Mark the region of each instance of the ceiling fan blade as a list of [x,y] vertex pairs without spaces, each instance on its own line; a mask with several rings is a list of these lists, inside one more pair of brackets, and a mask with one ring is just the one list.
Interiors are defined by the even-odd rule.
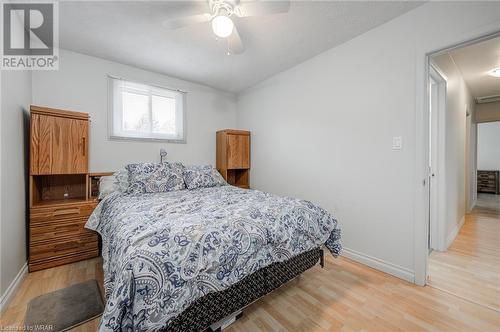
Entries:
[[212,16],[208,13],[203,13],[205,14],[202,14],[190,16],[174,19],[164,21],[162,24],[165,28],[170,29],[176,29],[184,27],[195,24],[207,22],[211,20]]
[[238,32],[235,26],[232,33],[228,38],[228,44],[229,54],[240,54],[244,52],[245,48]]
[[263,1],[241,2],[237,9],[236,15],[240,17],[259,16],[275,14],[288,12],[290,8],[290,0],[286,0],[282,1]]

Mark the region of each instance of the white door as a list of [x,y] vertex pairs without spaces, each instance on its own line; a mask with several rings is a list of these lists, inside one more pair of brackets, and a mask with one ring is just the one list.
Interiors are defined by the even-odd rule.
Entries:
[[446,89],[446,80],[431,66],[430,70],[429,85],[429,162],[429,229],[429,239],[428,237],[429,250],[437,250],[441,251],[445,250],[446,241],[445,236],[445,201],[446,194],[444,161],[445,153],[445,135]]
[[429,81],[429,142],[430,146],[429,151],[429,229],[428,246],[430,251],[438,248],[437,239],[438,214],[437,197],[438,199],[436,178],[437,158],[438,157],[437,150],[438,142],[437,138],[438,112],[438,83],[433,79],[431,74]]

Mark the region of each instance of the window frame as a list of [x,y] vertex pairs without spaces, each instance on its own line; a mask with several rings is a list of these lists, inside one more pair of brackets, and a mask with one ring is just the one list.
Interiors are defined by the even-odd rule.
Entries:
[[[109,140],[124,141],[133,141],[174,143],[185,144],[187,143],[187,114],[186,99],[187,92],[179,89],[174,89],[156,84],[152,83],[139,81],[108,74],[107,76],[108,94],[108,114],[107,118],[108,122],[107,129]],[[153,88],[163,89],[175,93],[180,94],[182,99],[182,137],[177,139],[173,138],[149,137],[117,135],[114,131],[114,122],[115,118],[114,105],[114,80],[129,82],[135,84],[144,85]]]

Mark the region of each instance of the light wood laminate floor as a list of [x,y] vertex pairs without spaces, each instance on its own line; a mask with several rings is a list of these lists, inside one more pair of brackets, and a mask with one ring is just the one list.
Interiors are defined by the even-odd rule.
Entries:
[[[227,332],[250,331],[403,331],[497,331],[500,326],[500,313],[431,287],[419,287],[352,261],[345,258],[334,259],[328,256],[324,270],[317,265],[299,277],[271,294],[256,302],[244,311],[244,316],[229,328]],[[95,277],[102,286],[102,277],[101,258],[85,261],[29,274],[22,284],[10,305],[2,316],[0,326],[22,326],[27,303],[33,298],[41,294],[71,285]],[[76,328],[72,331],[95,331],[99,320],[97,319]]]
[[479,194],[476,206],[470,214],[466,215],[465,223],[454,241],[446,252],[431,252],[429,259],[429,269],[428,284],[431,286],[495,310],[500,311],[500,195]]

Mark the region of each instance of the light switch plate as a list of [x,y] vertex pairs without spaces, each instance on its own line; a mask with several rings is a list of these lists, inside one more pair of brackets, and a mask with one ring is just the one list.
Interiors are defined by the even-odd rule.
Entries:
[[394,136],[393,138],[392,149],[395,150],[401,150],[402,148],[402,137],[400,136]]

